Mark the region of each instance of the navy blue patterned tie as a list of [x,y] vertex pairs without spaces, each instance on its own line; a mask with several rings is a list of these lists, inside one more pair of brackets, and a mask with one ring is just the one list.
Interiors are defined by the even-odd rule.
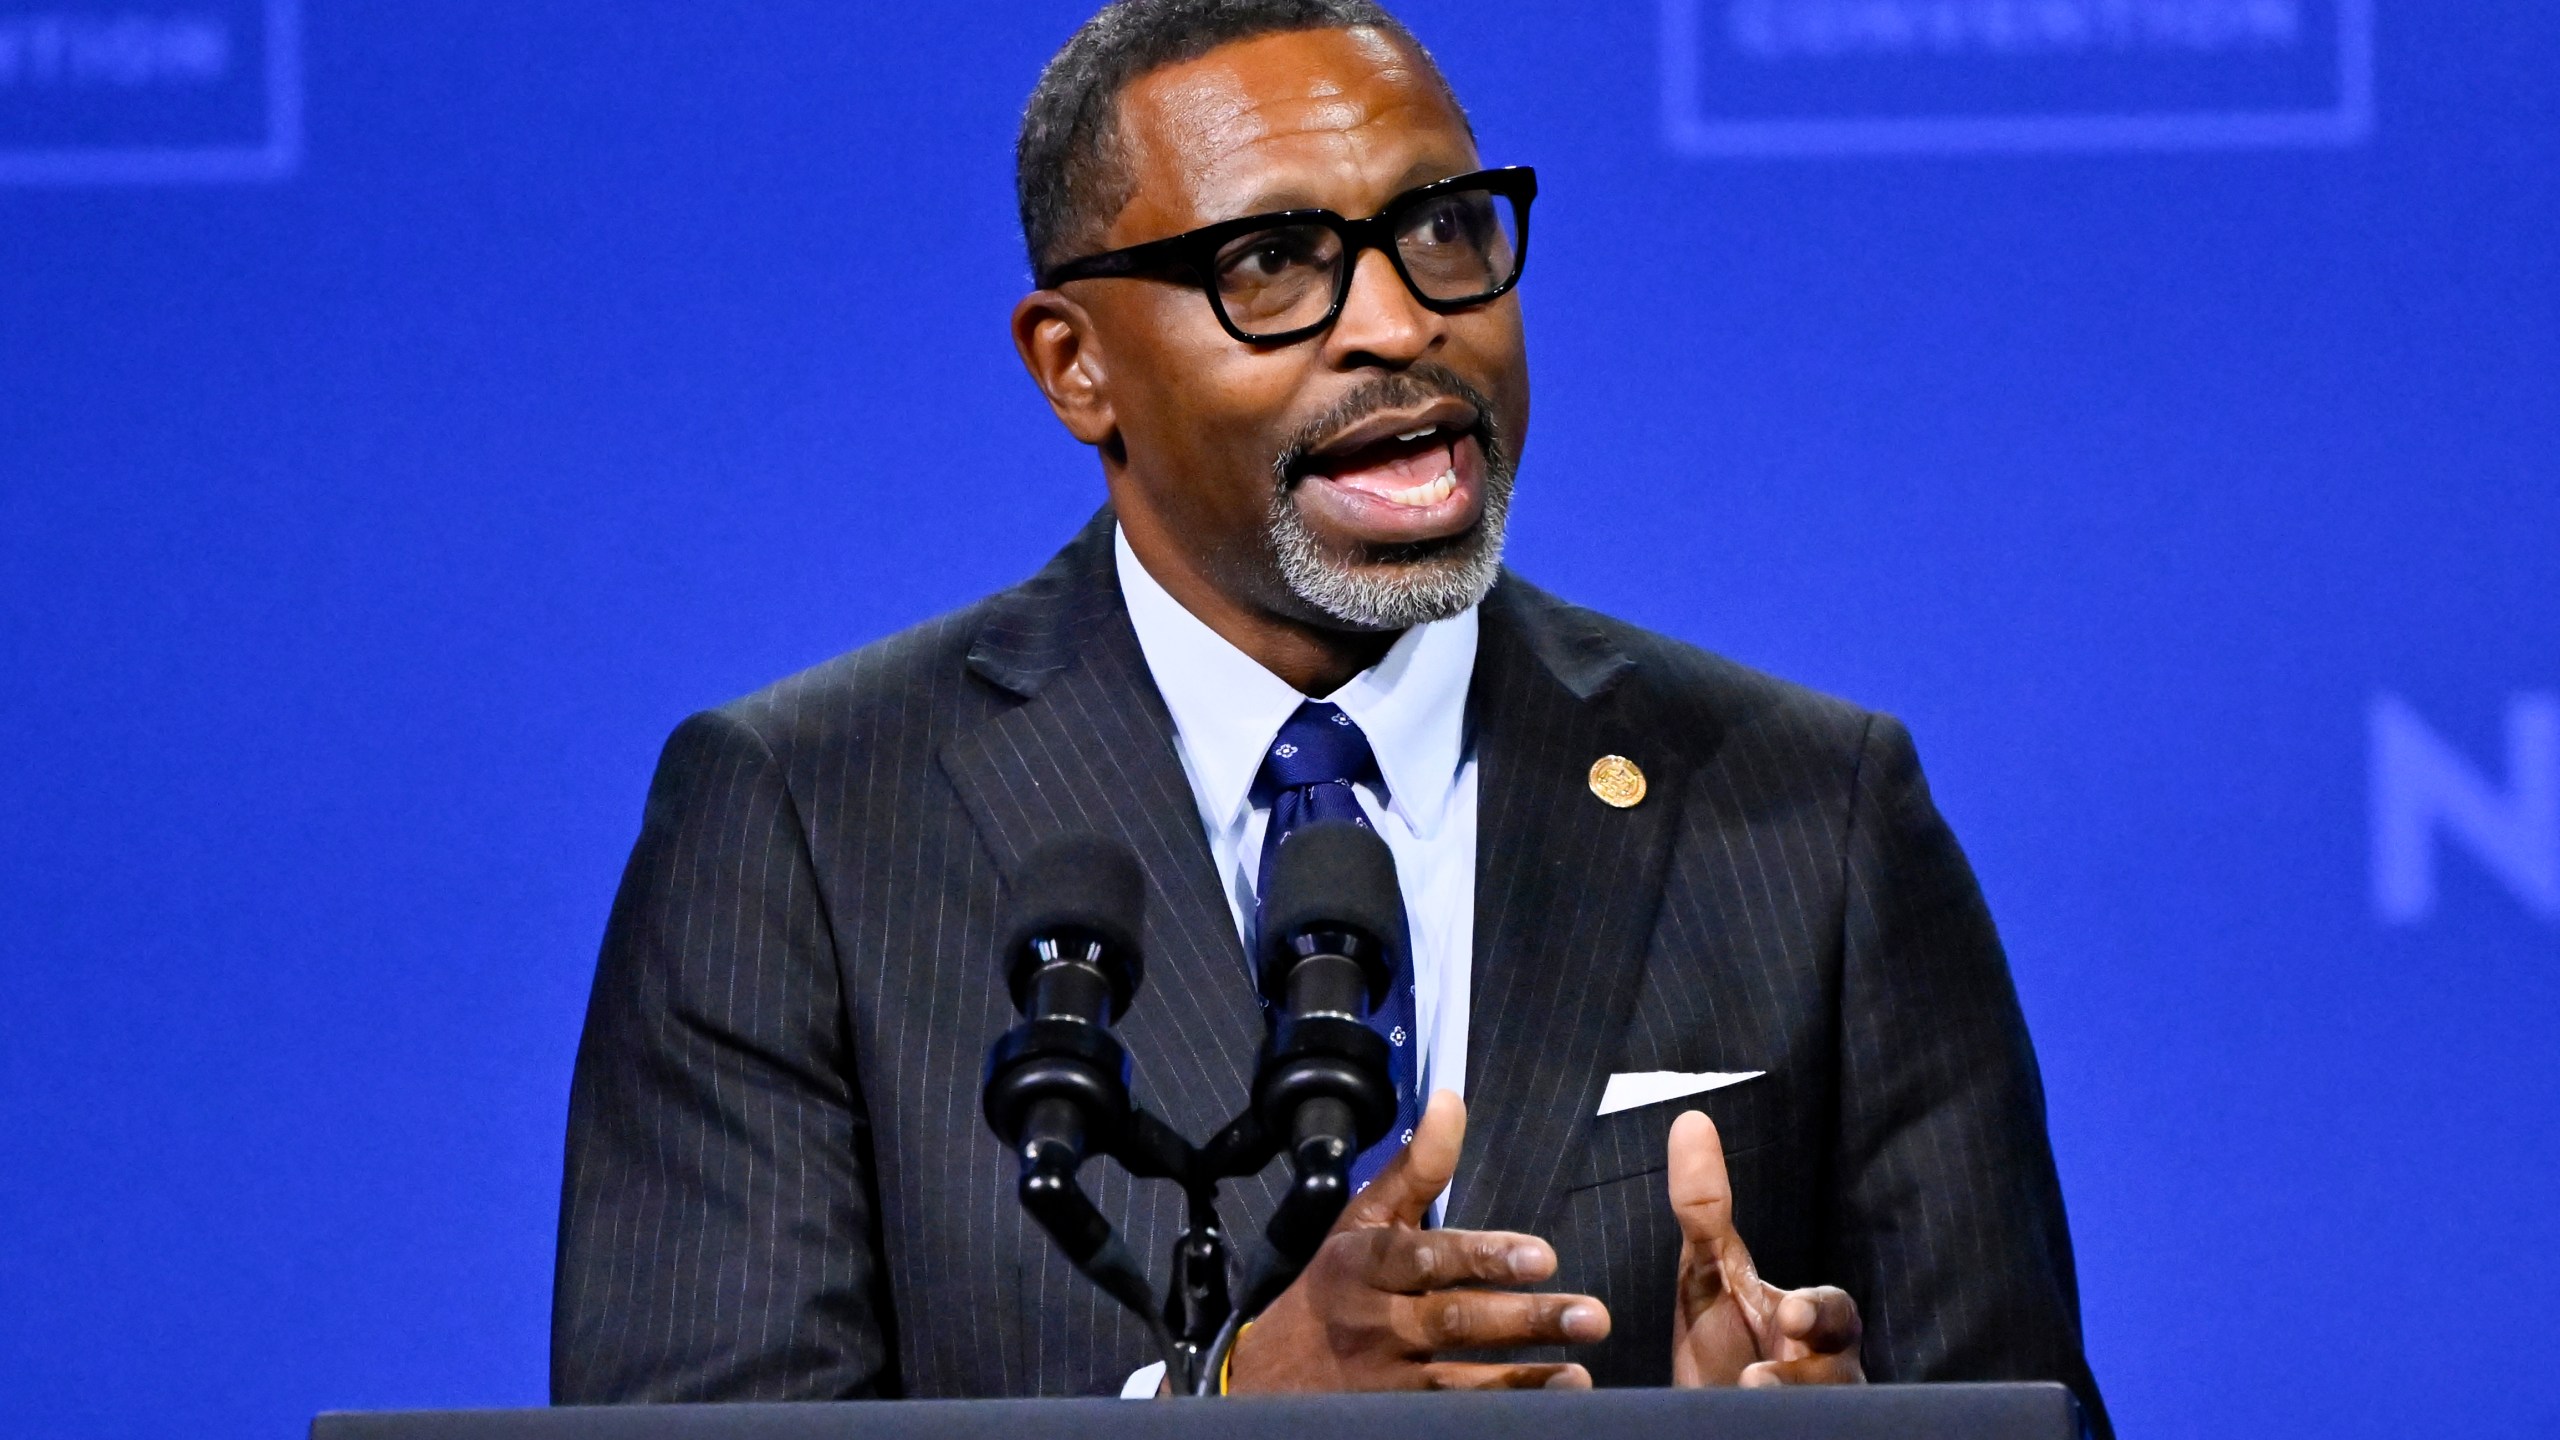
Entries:
[[[1303,703],[1279,732],[1256,778],[1254,796],[1271,810],[1260,858],[1254,931],[1258,938],[1261,927],[1261,898],[1267,894],[1281,842],[1297,827],[1324,821],[1345,821],[1372,828],[1352,787],[1355,782],[1369,783],[1383,797],[1387,790],[1366,737],[1348,715],[1329,703],[1311,701]],[[1397,1097],[1397,1118],[1385,1137],[1356,1158],[1351,1174],[1355,1190],[1364,1185],[1408,1142],[1419,1119],[1418,1038],[1409,934],[1397,937],[1400,963],[1385,1002],[1370,1014],[1368,1024],[1389,1042],[1391,1074]]]

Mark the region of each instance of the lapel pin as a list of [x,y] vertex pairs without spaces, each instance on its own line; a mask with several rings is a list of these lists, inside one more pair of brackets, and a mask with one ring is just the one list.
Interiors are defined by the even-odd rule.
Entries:
[[1628,809],[1640,803],[1646,796],[1647,784],[1644,774],[1635,763],[1620,755],[1607,755],[1594,762],[1589,773],[1589,789],[1603,802],[1617,809]]

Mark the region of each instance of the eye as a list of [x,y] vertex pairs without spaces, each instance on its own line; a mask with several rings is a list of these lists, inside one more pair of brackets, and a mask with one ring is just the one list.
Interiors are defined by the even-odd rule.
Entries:
[[1248,278],[1270,278],[1304,260],[1298,249],[1275,239],[1267,238],[1254,243],[1241,254],[1233,268]]
[[1339,246],[1330,232],[1322,227],[1288,227],[1255,233],[1236,240],[1223,250],[1215,263],[1221,285],[1262,287],[1278,282],[1293,282],[1328,268]]
[[1434,246],[1472,245],[1481,236],[1483,228],[1469,197],[1452,196],[1435,201],[1416,214],[1405,232],[1408,240]]

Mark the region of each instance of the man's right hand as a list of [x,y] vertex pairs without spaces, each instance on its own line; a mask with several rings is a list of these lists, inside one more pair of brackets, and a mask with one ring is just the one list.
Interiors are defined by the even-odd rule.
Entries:
[[1440,1352],[1593,1343],[1608,1335],[1611,1321],[1603,1304],[1590,1296],[1524,1293],[1492,1287],[1538,1283],[1554,1275],[1557,1257],[1544,1240],[1517,1233],[1423,1229],[1423,1220],[1454,1174],[1465,1127],[1464,1106],[1454,1092],[1434,1093],[1411,1143],[1349,1204],[1305,1271],[1236,1342],[1229,1370],[1230,1393],[1439,1389],[1590,1388],[1590,1376],[1581,1364],[1469,1363],[1435,1359]]

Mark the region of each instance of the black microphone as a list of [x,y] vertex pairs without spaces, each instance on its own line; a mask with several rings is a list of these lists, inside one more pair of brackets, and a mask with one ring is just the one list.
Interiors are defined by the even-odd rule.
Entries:
[[1384,1001],[1403,958],[1402,902],[1392,852],[1372,830],[1347,822],[1325,822],[1296,830],[1282,842],[1262,906],[1260,988],[1279,1014],[1255,1080],[1254,1107],[1261,1122],[1290,1158],[1296,1180],[1267,1232],[1280,1255],[1299,1265],[1311,1256],[1349,1198],[1350,1162],[1391,1128],[1397,1109],[1387,1042],[1365,1023],[1369,1012]]
[[986,1121],[1021,1161],[1019,1192],[1022,1204],[1057,1240],[1070,1259],[1117,1295],[1134,1283],[1137,1309],[1148,1309],[1145,1283],[1114,1238],[1110,1226],[1077,1187],[1074,1173],[1088,1155],[1111,1153],[1123,1143],[1132,1121],[1127,1055],[1108,1027],[1124,1014],[1144,976],[1138,941],[1144,904],[1144,874],[1127,846],[1098,836],[1078,835],[1047,842],[1025,859],[1012,876],[1008,926],[1000,956],[1008,989],[1022,1020],[997,1041],[988,1057],[983,1109]]

